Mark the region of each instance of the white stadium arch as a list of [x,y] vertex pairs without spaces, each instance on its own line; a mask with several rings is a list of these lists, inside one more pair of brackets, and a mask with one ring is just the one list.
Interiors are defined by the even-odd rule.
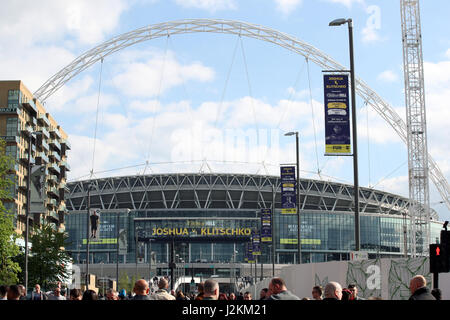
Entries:
[[[74,77],[105,57],[135,44],[154,39],[178,34],[199,33],[217,33],[237,35],[257,39],[278,45],[303,56],[325,70],[345,70],[344,66],[340,64],[327,55],[311,45],[287,34],[262,26],[239,21],[215,19],[186,19],[155,24],[134,30],[115,37],[97,46],[81,55],[45,82],[33,95],[42,103]],[[356,93],[381,116],[395,131],[406,145],[407,142],[407,128],[405,123],[389,104],[385,101],[361,79],[356,77]],[[428,154],[429,174],[446,205],[450,210],[449,184],[435,161]]]

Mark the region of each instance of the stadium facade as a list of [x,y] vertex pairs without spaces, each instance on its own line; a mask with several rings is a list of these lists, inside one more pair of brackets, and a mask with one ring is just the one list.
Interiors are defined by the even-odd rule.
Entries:
[[[67,217],[66,226],[70,243],[66,248],[72,255],[76,264],[84,265],[86,257],[87,194],[90,186],[90,207],[100,209],[99,240],[90,240],[90,262],[93,266],[115,264],[117,260],[117,240],[120,232],[122,245],[119,263],[123,266],[145,265],[149,263],[150,252],[154,252],[152,260],[158,274],[167,273],[172,243],[178,265],[185,269],[184,274],[194,274],[228,276],[236,265],[245,265],[245,247],[252,230],[260,230],[260,208],[271,208],[275,197],[275,208],[273,231],[275,255],[271,243],[262,243],[262,253],[258,261],[271,271],[273,258],[276,264],[286,264],[297,263],[297,215],[281,214],[280,177],[256,175],[199,173],[195,174],[161,174],[114,177],[68,183],[70,192],[66,202],[70,213]],[[353,186],[334,182],[301,179],[300,184],[302,263],[349,260],[354,246]],[[360,188],[360,216],[361,250],[368,252],[369,258],[401,257],[411,253],[405,249],[410,222],[408,209],[409,199],[374,189]],[[438,241],[442,224],[433,210],[431,226],[431,243]],[[241,269],[236,268],[233,274],[239,275]]]

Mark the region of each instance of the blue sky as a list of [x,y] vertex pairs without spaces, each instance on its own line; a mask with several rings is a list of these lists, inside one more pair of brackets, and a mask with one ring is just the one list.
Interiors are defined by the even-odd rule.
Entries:
[[[51,97],[45,105],[69,135],[73,147],[69,156],[72,169],[69,179],[88,177],[93,166],[96,177],[157,172],[196,172],[200,171],[261,173],[279,174],[278,164],[295,162],[295,139],[282,136],[286,131],[300,131],[302,177],[353,183],[351,157],[324,157],[324,146],[322,70],[311,62],[307,63],[303,57],[271,43],[231,35],[196,33],[161,38],[135,45],[106,57],[103,63],[101,88],[99,97],[100,62],[73,79]],[[37,90],[44,82],[84,52],[117,35],[150,25],[168,21],[199,18],[238,20],[270,28],[293,36],[317,48],[348,67],[348,35],[346,27],[332,28],[327,25],[334,18],[351,17],[354,22],[356,73],[404,118],[404,95],[402,50],[399,1],[385,0],[160,0],[50,1],[7,0],[2,2],[0,17],[0,67],[2,79],[22,79],[32,92]],[[422,34],[424,50],[429,151],[448,180],[450,171],[448,142],[449,128],[450,71],[449,2],[443,0],[421,1]],[[360,185],[408,196],[407,159],[406,147],[390,126],[374,111],[365,107],[363,101],[358,98],[358,125]],[[430,180],[431,205],[445,219],[450,220],[450,214]],[[99,101],[97,138],[93,157],[97,102]],[[103,171],[132,166],[123,170]],[[231,143],[231,138],[237,138],[238,143]]]

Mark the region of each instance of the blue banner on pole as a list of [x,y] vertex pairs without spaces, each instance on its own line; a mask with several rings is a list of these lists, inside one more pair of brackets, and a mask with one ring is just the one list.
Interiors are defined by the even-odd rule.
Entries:
[[349,108],[349,86],[348,75],[324,75],[324,93],[325,115],[325,155],[342,154],[351,154]]
[[252,255],[257,256],[261,255],[261,250],[260,235],[258,231],[257,230],[253,230],[252,235]]
[[272,242],[272,213],[271,209],[261,209],[261,242]]
[[280,167],[281,173],[281,199],[282,205],[281,214],[297,214],[297,204],[296,187],[295,166]]

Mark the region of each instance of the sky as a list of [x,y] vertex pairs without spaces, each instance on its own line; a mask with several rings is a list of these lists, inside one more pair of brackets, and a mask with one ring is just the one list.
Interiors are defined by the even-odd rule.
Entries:
[[[324,114],[322,69],[304,57],[272,43],[228,34],[190,33],[162,37],[130,46],[106,57],[72,79],[45,101],[45,107],[68,134],[72,149],[69,154],[70,181],[94,177],[122,176],[132,174],[218,172],[279,175],[279,164],[295,163],[295,138],[283,136],[288,131],[299,131],[301,177],[353,184],[352,157],[324,157]],[[83,53],[118,35],[151,25],[171,21],[202,18],[232,20],[250,23],[290,35],[320,50],[345,66],[349,65],[347,27],[329,27],[327,23],[337,18],[352,18],[354,23],[355,73],[385,100],[405,120],[405,106],[400,1],[384,0],[79,0],[70,1],[46,0],[3,0],[0,15],[0,80],[21,80],[33,92]],[[447,18],[450,2],[445,0],[421,1],[421,13],[426,99],[428,150],[448,181],[450,176],[450,150],[448,146],[450,110],[447,105],[450,97],[450,22]],[[361,99],[357,97],[359,185],[408,197],[408,177],[407,148],[391,127]],[[430,203],[443,220],[450,220],[450,214],[430,179]]]

